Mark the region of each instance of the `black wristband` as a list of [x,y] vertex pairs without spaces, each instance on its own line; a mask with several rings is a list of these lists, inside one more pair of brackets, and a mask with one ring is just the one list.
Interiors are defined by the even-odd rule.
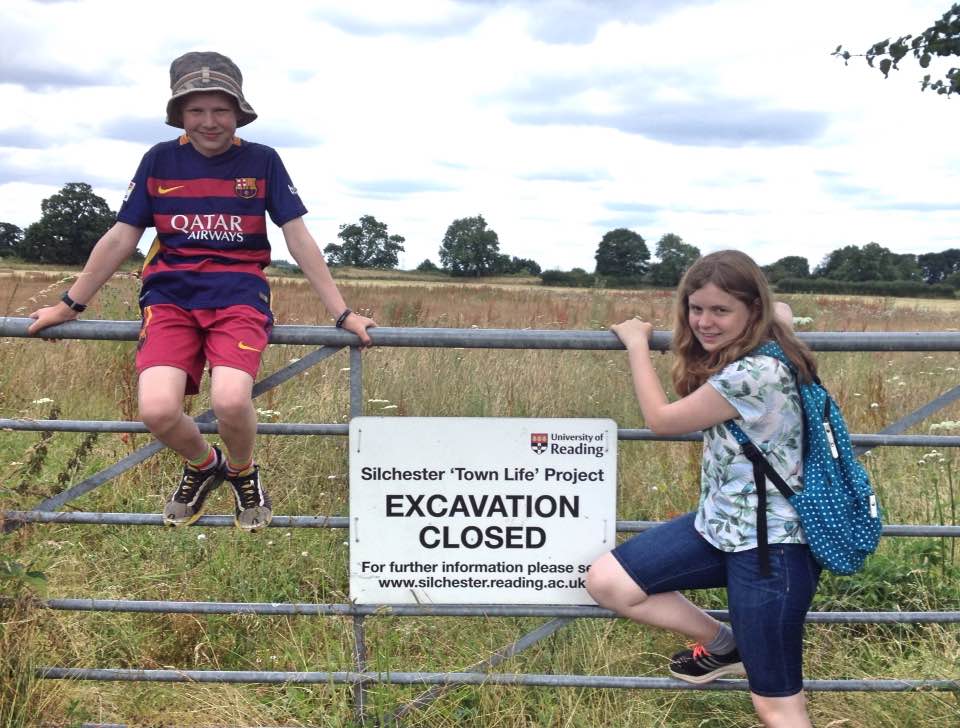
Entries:
[[82,304],[75,301],[69,296],[68,292],[64,292],[60,300],[72,310],[78,313],[81,313],[86,310],[87,306],[86,304]]
[[351,309],[346,308],[340,315],[337,319],[335,325],[336,328],[342,328],[348,316],[352,313]]

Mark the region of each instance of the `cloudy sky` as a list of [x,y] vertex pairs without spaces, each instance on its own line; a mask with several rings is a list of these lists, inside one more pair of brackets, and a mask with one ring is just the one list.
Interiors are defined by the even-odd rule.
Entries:
[[[627,226],[644,236],[652,253],[661,235],[674,232],[703,251],[736,246],[766,264],[786,255],[804,255],[814,265],[837,246],[877,242],[897,252],[929,252],[959,246],[960,100],[919,92],[920,71],[912,59],[887,81],[858,58],[847,66],[829,54],[839,43],[858,51],[883,38],[924,30],[950,6],[950,0],[637,0],[414,0],[371,2],[325,0],[233,3],[2,0],[0,15],[0,220],[24,227],[40,217],[40,203],[69,181],[87,181],[115,210],[146,148],[177,135],[163,123],[171,59],[188,50],[217,50],[233,58],[243,70],[245,94],[261,117],[240,135],[278,148],[310,212],[306,221],[321,246],[335,241],[339,226],[371,213],[407,240],[400,267],[412,268],[429,256],[434,262],[446,227],[456,218],[482,214],[499,236],[501,253],[536,259],[544,268],[593,268],[595,248],[606,230]],[[289,258],[278,231],[273,230],[274,257]]]

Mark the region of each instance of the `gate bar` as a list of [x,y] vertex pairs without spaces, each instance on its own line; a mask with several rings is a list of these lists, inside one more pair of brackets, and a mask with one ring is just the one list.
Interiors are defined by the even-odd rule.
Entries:
[[[328,616],[395,617],[418,616],[445,617],[551,617],[576,618],[613,618],[617,616],[614,612],[597,606],[553,605],[429,605],[352,604],[213,602],[200,602],[153,600],[47,599],[39,604],[53,610],[139,613],[222,614],[252,614],[272,616]],[[806,617],[808,623],[831,624],[876,623],[895,624],[960,623],[960,611],[931,611],[915,612],[893,611],[840,612],[834,611],[810,611]],[[712,617],[728,621],[728,610],[706,610]]]
[[[0,512],[0,518],[11,522],[104,525],[163,526],[161,514],[45,511],[15,511]],[[349,516],[281,516],[274,517],[268,528],[349,528]],[[919,537],[960,537],[960,525],[931,525],[889,524],[883,526],[882,535],[900,537],[914,536]],[[642,532],[662,523],[658,521],[636,521],[624,520],[616,522],[616,531],[623,533]],[[202,516],[191,526],[196,527],[235,527],[232,516]]]
[[[610,331],[427,328],[419,327],[379,327],[368,330],[374,346],[407,347],[530,349],[623,350],[623,343]],[[798,337],[814,350],[823,351],[960,351],[960,332],[915,331],[911,332],[797,332]],[[136,321],[75,320],[47,328],[43,333],[44,338],[61,338],[133,341],[137,339],[140,326]],[[272,329],[270,343],[282,344],[346,346],[355,345],[359,339],[353,334],[331,326],[279,325]],[[3,316],[0,320],[0,337],[27,337],[26,331],[33,319]],[[654,331],[650,349],[668,350],[672,333],[665,331]]]
[[[695,685],[671,678],[599,675],[563,675],[524,673],[350,672],[298,672],[260,671],[97,669],[41,667],[35,672],[38,678],[110,681],[286,684],[352,684],[373,682],[383,684],[410,685],[485,685],[679,690],[749,690],[747,680],[718,680],[706,685]],[[845,680],[804,680],[804,689],[811,691],[875,692],[946,691],[960,691],[960,680],[868,679]]]
[[[0,419],[0,430],[56,432],[149,433],[143,422],[136,421],[40,419]],[[960,436],[888,434],[886,429],[880,433],[850,434],[854,446],[960,447]],[[257,435],[289,435],[346,436],[350,432],[347,424],[328,423],[257,423]],[[618,428],[618,441],[643,441],[694,442],[702,440],[702,433],[690,433],[682,435],[656,435],[650,429],[636,428]],[[207,434],[218,433],[217,422],[197,423],[200,431]],[[943,395],[933,402],[938,402],[947,395]],[[956,394],[960,397],[960,386]],[[932,412],[926,412],[923,416],[927,416]],[[937,409],[946,405],[940,404]]]

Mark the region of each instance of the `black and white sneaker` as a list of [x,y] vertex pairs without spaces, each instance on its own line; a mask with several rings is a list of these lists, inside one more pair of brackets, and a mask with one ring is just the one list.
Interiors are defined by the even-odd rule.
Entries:
[[705,684],[725,675],[744,675],[745,671],[738,652],[736,648],[729,653],[718,655],[711,654],[700,644],[694,644],[691,649],[687,649],[674,654],[670,662],[669,671],[672,676],[690,683],[699,684]]
[[165,505],[163,513],[163,521],[165,525],[174,527],[190,525],[200,518],[204,513],[208,496],[222,483],[225,477],[225,459],[219,449],[214,446],[216,462],[213,466],[202,471],[185,464],[180,483]]
[[267,526],[272,518],[271,500],[261,484],[259,474],[259,467],[254,465],[252,470],[248,474],[225,478],[233,488],[235,499],[235,525],[242,530],[253,532]]

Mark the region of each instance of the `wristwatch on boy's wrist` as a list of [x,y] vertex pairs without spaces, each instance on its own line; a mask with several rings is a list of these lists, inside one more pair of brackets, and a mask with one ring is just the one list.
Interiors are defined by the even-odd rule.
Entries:
[[346,308],[340,315],[337,319],[335,325],[336,328],[343,328],[345,322],[349,316],[352,312],[350,308]]
[[86,304],[82,304],[75,301],[69,296],[68,292],[64,292],[60,300],[72,310],[78,313],[81,313],[86,310],[87,306]]

